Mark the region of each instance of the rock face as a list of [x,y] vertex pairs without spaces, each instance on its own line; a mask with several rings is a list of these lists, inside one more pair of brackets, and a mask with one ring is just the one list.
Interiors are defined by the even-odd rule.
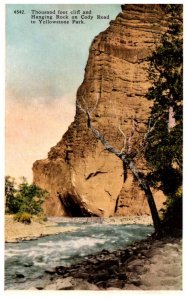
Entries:
[[[144,5],[124,5],[116,20],[110,22],[110,26],[96,37],[91,44],[88,61],[85,70],[84,80],[77,92],[77,101],[91,110],[95,107],[97,97],[98,101],[97,106],[92,113],[93,126],[103,134],[110,144],[119,149],[123,147],[124,138],[119,129],[119,125],[129,139],[132,128],[132,115],[136,120],[141,132],[144,128],[149,113],[151,103],[146,99],[145,95],[150,84],[148,76],[146,58],[153,52],[162,32],[166,31],[167,19],[160,6],[156,4],[152,5]],[[85,114],[77,107],[74,121],[59,143],[50,150],[46,159],[35,162],[33,166],[34,182],[49,191],[50,196],[43,206],[47,215],[58,216],[66,215],[75,216],[93,215],[106,217],[116,215],[134,215],[149,214],[149,209],[143,193],[129,171],[124,175],[122,163],[118,158],[104,150],[102,144],[95,139],[87,127]],[[154,193],[158,209],[161,207],[164,199],[160,192]],[[139,169],[145,172],[147,168],[144,162],[139,158],[137,162]],[[132,147],[136,147],[139,137],[135,135],[132,141]]]

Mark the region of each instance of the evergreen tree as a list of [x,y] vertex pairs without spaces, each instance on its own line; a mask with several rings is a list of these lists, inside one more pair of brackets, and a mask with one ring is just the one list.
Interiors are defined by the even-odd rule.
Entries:
[[[169,26],[168,30],[163,36],[160,44],[149,59],[150,63],[150,77],[152,81],[152,87],[148,90],[147,99],[154,101],[151,112],[150,121],[154,125],[154,129],[151,133],[145,155],[148,162],[152,169],[149,178],[153,185],[163,190],[167,198],[166,209],[163,214],[164,218],[163,223],[169,226],[178,227],[182,227],[182,201],[182,151],[183,113],[182,101],[183,97],[183,59],[182,18],[182,5],[174,4],[167,4],[162,6],[164,10],[169,16]],[[175,206],[175,209],[170,208]]]
[[6,198],[5,207],[5,212],[12,212],[18,205],[15,203],[14,202],[16,190],[15,183],[15,179],[9,176],[6,176],[5,179],[5,200]]
[[5,203],[6,210],[4,210],[8,213],[12,213],[14,214],[19,212],[22,213],[26,212],[32,215],[36,215],[42,212],[43,211],[42,206],[43,201],[44,203],[46,196],[47,198],[48,193],[47,191],[42,189],[36,185],[34,184],[29,184],[26,179],[26,178],[23,177],[22,181],[17,187],[15,181],[15,180],[10,177],[11,176],[6,176],[5,179],[5,191],[6,205]]

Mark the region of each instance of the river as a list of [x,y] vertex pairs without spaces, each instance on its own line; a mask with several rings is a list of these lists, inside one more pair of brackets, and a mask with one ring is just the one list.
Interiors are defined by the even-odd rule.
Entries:
[[73,263],[80,261],[88,255],[90,254],[94,254],[104,249],[111,251],[124,248],[134,241],[142,239],[153,232],[153,227],[144,225],[102,224],[98,222],[85,222],[85,218],[80,221],[80,219],[67,219],[66,221],[56,218],[57,226],[76,226],[78,230],[39,238],[37,240],[25,241],[17,243],[5,243],[5,289],[25,289],[35,285],[35,282],[42,279],[46,269],[61,265],[67,266]]

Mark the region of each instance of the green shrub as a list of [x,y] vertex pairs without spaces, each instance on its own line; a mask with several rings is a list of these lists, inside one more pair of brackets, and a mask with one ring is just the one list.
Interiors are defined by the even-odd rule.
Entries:
[[16,221],[21,222],[26,224],[30,224],[31,222],[31,214],[24,212],[23,213],[19,212],[20,213],[15,214],[14,219]]
[[183,224],[182,215],[182,187],[179,187],[176,193],[168,198],[165,205],[167,206],[163,209],[162,210],[162,225],[166,232],[167,232],[171,235],[177,235],[182,234],[182,222]]
[[36,185],[34,184],[29,184],[26,179],[26,178],[23,177],[22,181],[18,186],[15,181],[15,180],[10,177],[11,176],[6,176],[5,179],[5,190],[6,204],[5,209],[6,213],[11,213],[16,214],[14,213],[22,212],[20,213],[26,212],[32,215],[36,215],[42,213],[43,211],[42,206],[43,201],[44,203],[46,196],[47,198],[48,193],[47,191],[42,189]]
[[46,215],[42,215],[41,218],[42,221],[47,222],[48,220],[47,216]]
[[33,216],[33,220],[41,223],[44,222],[46,222],[48,219],[46,215],[42,213],[39,214],[35,216]]

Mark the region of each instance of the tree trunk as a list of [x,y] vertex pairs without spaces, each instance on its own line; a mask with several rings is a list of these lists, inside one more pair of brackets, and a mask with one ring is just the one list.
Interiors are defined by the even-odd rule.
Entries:
[[136,178],[145,194],[150,210],[154,226],[156,235],[159,237],[162,235],[161,224],[157,209],[155,203],[152,192],[148,184],[145,180],[141,178],[139,173],[134,164],[132,160],[131,162],[130,160],[129,167],[133,174],[135,178]]
[[146,188],[144,191],[147,198],[147,199],[151,213],[155,229],[155,232],[158,237],[160,237],[162,235],[161,224],[157,209],[155,203],[152,192],[148,184],[146,183],[145,182]]
[[[89,120],[89,124],[92,131],[96,138],[101,141],[101,142],[104,146],[106,150],[114,154],[123,161],[123,168],[124,168],[128,167],[131,171],[136,179],[139,183],[141,187],[145,194],[150,210],[155,230],[155,234],[159,237],[162,236],[161,224],[157,209],[155,203],[153,195],[149,186],[147,182],[142,178],[141,177],[139,172],[134,163],[132,159],[127,158],[126,154],[125,153],[121,153],[118,151],[107,142],[103,136],[101,136],[99,132],[94,128],[92,126],[90,119]],[[124,171],[125,173],[125,168]]]
[[159,217],[155,203],[151,190],[147,182],[142,178],[141,177],[139,172],[134,163],[133,158],[131,158],[125,152],[121,151],[119,151],[115,148],[110,145],[100,133],[100,132],[93,127],[92,126],[91,116],[89,111],[84,109],[79,105],[79,107],[87,116],[87,126],[92,132],[96,139],[100,141],[103,145],[105,150],[106,150],[111,153],[112,153],[122,160],[124,173],[127,166],[131,171],[136,179],[139,183],[146,196],[147,200],[150,210],[155,230],[156,235],[159,237],[162,235],[160,218]]

